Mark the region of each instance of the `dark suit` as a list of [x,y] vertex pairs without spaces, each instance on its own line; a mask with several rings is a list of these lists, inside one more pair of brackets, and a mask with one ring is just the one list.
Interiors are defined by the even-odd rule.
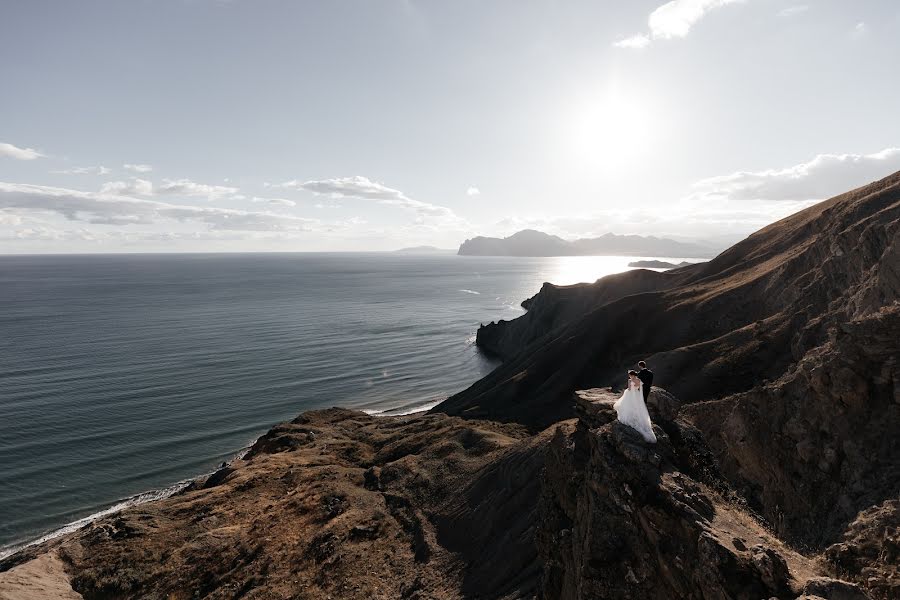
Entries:
[[643,368],[638,372],[637,377],[641,380],[642,384],[643,397],[646,403],[649,396],[653,381],[653,372],[647,368]]

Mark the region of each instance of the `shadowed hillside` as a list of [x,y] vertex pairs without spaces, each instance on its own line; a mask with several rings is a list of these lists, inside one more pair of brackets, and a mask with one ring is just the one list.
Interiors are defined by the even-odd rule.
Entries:
[[624,371],[641,358],[648,360],[659,382],[678,396],[696,402],[747,390],[767,379],[777,379],[808,352],[826,341],[828,328],[900,299],[900,244],[897,240],[900,215],[900,173],[821,203],[760,230],[711,261],[661,273],[637,270],[603,278],[594,284],[563,287],[546,284],[539,295],[527,301],[528,313],[513,321],[481,327],[477,343],[505,359],[503,364],[487,377],[433,409],[437,412],[512,420],[537,429],[572,414],[568,399],[574,389],[621,383]]
[[900,427],[900,378],[896,359],[900,351],[900,173],[895,175],[829,200],[768,226],[709,262],[662,273],[634,271],[600,279],[596,284],[562,287],[547,284],[527,305],[529,312],[513,322],[486,325],[479,332],[478,344],[505,359],[503,364],[488,376],[432,410],[453,415],[514,421],[536,430],[573,414],[572,390],[621,384],[626,369],[645,358],[656,373],[656,381],[689,405],[683,412],[707,437],[730,483],[789,540],[818,548],[838,542],[858,513],[900,494],[896,432]]

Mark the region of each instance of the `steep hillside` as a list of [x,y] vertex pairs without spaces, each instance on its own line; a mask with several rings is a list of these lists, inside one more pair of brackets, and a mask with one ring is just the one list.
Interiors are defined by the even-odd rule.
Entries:
[[[522,423],[535,431],[574,414],[570,396],[574,389],[621,384],[626,369],[645,358],[656,373],[656,381],[689,405],[684,412],[708,440],[727,478],[786,540],[820,550],[851,535],[847,529],[860,513],[900,496],[900,449],[895,432],[900,431],[900,344],[900,173],[885,179],[817,205],[763,229],[709,262],[665,273],[629,272],[574,289],[546,287],[529,302],[529,314],[512,322],[486,326],[480,333],[481,343],[506,359],[493,373],[435,408],[434,412]],[[863,568],[844,550],[836,561],[846,565],[847,576],[862,578]]]
[[824,202],[764,228],[711,261],[659,274],[639,270],[601,279],[597,283],[568,289],[547,286],[529,302],[529,313],[513,321],[485,326],[479,335],[482,346],[506,359],[493,373],[433,409],[437,412],[517,421],[537,430],[572,413],[568,399],[574,389],[621,383],[624,371],[641,358],[648,360],[660,384],[693,403],[748,390],[764,380],[776,380],[809,351],[827,341],[828,328],[897,301],[900,297],[900,173]]

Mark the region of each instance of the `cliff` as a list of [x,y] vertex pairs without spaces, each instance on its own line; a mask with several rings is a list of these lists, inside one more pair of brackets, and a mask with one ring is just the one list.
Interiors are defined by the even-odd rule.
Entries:
[[646,444],[636,431],[617,422],[611,406],[616,396],[598,391],[583,393],[578,400],[582,415],[575,430],[567,435],[560,429],[551,444],[544,481],[538,538],[544,562],[543,597],[564,600],[590,598],[795,598],[819,573],[814,561],[788,548],[732,497],[699,433],[684,422],[662,418],[658,411],[654,415],[657,444]]
[[900,300],[900,173],[818,204],[763,229],[708,262],[660,273],[638,270],[607,277],[593,284],[563,288],[547,285],[527,305],[528,313],[513,321],[487,325],[478,330],[477,343],[505,360],[495,371],[434,409],[444,413],[519,422],[537,430],[572,414],[568,399],[574,389],[615,385],[621,381],[624,371],[640,359],[647,359],[659,382],[678,396],[695,403],[750,390],[765,380],[774,381],[828,340],[828,329]]

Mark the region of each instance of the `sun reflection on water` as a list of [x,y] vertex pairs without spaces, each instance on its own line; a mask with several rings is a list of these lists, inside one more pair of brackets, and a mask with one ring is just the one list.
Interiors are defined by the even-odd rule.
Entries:
[[[686,260],[694,262],[690,259],[663,257],[606,256],[567,256],[565,257],[553,257],[547,266],[548,270],[543,274],[545,280],[558,285],[569,285],[579,283],[591,283],[604,276],[633,269],[627,263],[644,260],[660,260],[676,264]],[[650,269],[658,272],[663,269]]]

